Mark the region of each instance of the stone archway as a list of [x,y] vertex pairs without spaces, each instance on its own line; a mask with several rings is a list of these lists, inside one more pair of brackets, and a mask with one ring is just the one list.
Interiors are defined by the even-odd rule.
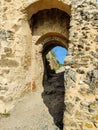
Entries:
[[68,49],[68,42],[69,42],[67,38],[66,40],[66,37],[59,33],[58,33],[50,32],[52,33],[48,33],[44,35],[40,38],[38,40],[36,43],[37,47],[38,45],[42,45],[41,52],[41,57],[42,55],[44,69],[43,74],[43,89],[44,87],[42,94],[43,101],[46,106],[48,109],[48,110],[54,121],[54,124],[60,129],[58,130],[63,130],[63,118],[65,106],[64,103],[65,90],[64,83],[64,72],[61,72],[57,74],[56,73],[52,71],[46,58],[47,53],[53,48],[56,46],[61,46],[67,49]]
[[42,10],[47,9],[56,8],[65,12],[70,16],[71,14],[71,8],[70,4],[71,6],[71,1],[67,0],[66,1],[60,0],[52,0],[52,3],[51,0],[39,0],[35,1],[31,0],[30,4],[26,7],[26,8],[28,15],[28,19],[30,20],[32,16],[33,15]]
[[[69,30],[70,16],[65,12],[56,8],[53,8],[49,9],[45,9],[38,12],[31,17],[30,28],[31,26],[32,36],[32,47],[34,55],[36,58],[33,57],[32,59],[36,59],[35,61],[31,61],[34,62],[31,64],[35,64],[38,63],[38,67],[37,64],[34,69],[35,76],[36,76],[35,79],[38,79],[38,83],[40,79],[40,83],[41,82],[43,78],[43,71],[44,73],[43,63],[42,59],[41,54],[43,50],[44,42],[47,42],[47,44],[49,39],[56,41],[54,40],[59,41],[55,43],[66,48],[68,48],[68,44],[64,45],[66,43],[68,43],[69,34]],[[35,72],[37,69],[40,64],[40,76],[39,78],[39,73],[37,72]],[[51,48],[49,45],[48,48],[50,47]],[[41,41],[42,39],[42,43]],[[36,52],[36,56],[35,54]]]
[[55,125],[61,130],[63,130],[63,117],[65,108],[64,99],[65,95],[64,78],[64,72],[57,73],[53,70],[51,68],[48,61],[47,62],[46,54],[54,47],[58,45],[63,47],[66,48],[68,44],[66,39],[63,39],[64,37],[63,38],[59,37],[58,37],[54,35],[55,36],[49,37],[44,40],[47,43],[44,43],[42,55],[43,59],[44,66],[44,70],[43,83],[44,90],[42,94],[42,97],[44,102],[48,109],[50,114],[53,118]]
[[44,35],[40,38],[39,39],[36,44],[36,45],[41,44],[42,44],[42,52],[41,50],[42,56],[44,67],[44,73],[45,77],[48,77],[46,75],[48,74],[45,75],[45,72],[48,73],[46,69],[45,68],[47,68],[46,65],[45,61],[46,63],[46,56],[48,52],[52,49],[57,46],[60,46],[64,48],[68,49],[68,41],[69,43],[68,39],[64,38],[66,37],[64,36],[63,35],[59,33],[55,33],[51,32],[52,33],[48,33]]
[[[64,97],[65,93],[64,82],[64,74],[63,72],[58,74],[59,75],[53,74],[55,75],[50,78],[52,78],[50,82],[48,79],[48,75],[45,58],[46,58],[46,54],[54,47],[58,45],[68,49],[69,30],[70,18],[70,6],[69,6],[66,4],[57,0],[53,0],[52,4],[49,0],[44,1],[46,0],[40,1],[42,0],[39,1],[34,3],[27,9],[28,11],[28,17],[31,30],[32,34],[32,65],[36,64],[35,65],[33,69],[34,79],[36,83],[37,90],[42,94],[43,101],[46,107],[46,110],[48,107],[48,112],[53,119],[54,121],[55,126],[58,127],[59,130],[63,130],[63,116],[65,107],[64,104]],[[58,81],[56,86],[54,85],[55,83],[55,79]],[[47,85],[51,84],[50,87]],[[42,3],[39,4],[39,2],[43,2]],[[49,87],[51,89],[46,89]],[[48,101],[52,101],[51,103]],[[53,103],[56,102],[56,104]],[[46,117],[47,119],[49,118],[47,117]],[[42,5],[41,7],[40,4]],[[56,99],[57,101],[54,100]],[[42,82],[43,80],[43,84]],[[53,97],[53,101],[52,99]]]

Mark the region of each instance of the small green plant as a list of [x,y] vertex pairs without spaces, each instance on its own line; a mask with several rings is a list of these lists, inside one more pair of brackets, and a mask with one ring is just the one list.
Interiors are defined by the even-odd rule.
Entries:
[[52,56],[56,58],[56,55],[54,51],[51,51]]
[[51,51],[51,53],[55,59],[56,59],[58,64],[63,65],[57,60],[56,56],[57,57],[55,52],[53,51]]
[[2,117],[6,117],[6,118],[10,116],[10,113],[6,112],[6,108],[4,112],[5,113],[0,113],[1,118]]

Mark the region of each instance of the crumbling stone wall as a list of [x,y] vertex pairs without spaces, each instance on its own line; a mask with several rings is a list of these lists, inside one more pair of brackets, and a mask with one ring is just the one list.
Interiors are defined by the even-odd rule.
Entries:
[[[70,40],[69,50],[69,54],[66,58],[65,61],[65,65],[69,67],[68,68],[65,72],[65,85],[66,90],[65,99],[66,108],[64,116],[65,126],[65,130],[71,129],[74,130],[90,130],[88,129],[97,130],[98,128],[98,119],[97,121],[98,113],[98,104],[97,100],[98,94],[98,88],[97,90],[98,84],[98,42],[97,37],[98,31],[98,5],[92,1],[81,1],[79,2],[73,2],[73,4],[71,10],[72,17],[71,18],[70,27],[71,25],[70,32],[70,36],[69,40]],[[67,73],[68,76],[66,76]]]
[[[64,130],[90,130],[88,129],[97,130],[98,128],[98,6],[95,0],[83,0],[79,1],[75,0],[53,0],[53,3],[49,0],[38,0],[40,1],[32,0],[5,0],[1,0],[0,3],[0,34],[0,112],[2,113],[9,110],[13,107],[16,100],[27,87],[35,91],[42,91],[42,84],[43,70],[44,70],[43,66],[42,57],[41,53],[43,45],[35,45],[38,40],[42,35],[36,35],[32,36],[32,32],[30,28],[30,20],[33,14],[37,13],[38,11],[46,9],[57,8],[61,10],[66,12],[71,17],[70,21],[69,38],[69,44],[68,51],[69,53],[65,60],[65,103],[66,108],[64,115]],[[39,70],[37,69],[40,65]],[[47,31],[48,34],[48,28]]]
[[14,105],[8,105],[11,104],[14,100],[15,102],[16,97],[19,97],[20,93],[24,88],[27,84],[31,82],[31,77],[29,72],[31,64],[31,45],[32,41],[30,41],[30,34],[31,34],[28,23],[27,22],[26,14],[21,11],[23,6],[23,5],[22,1],[5,1],[1,0],[3,1],[0,1],[0,17],[1,15],[0,23],[1,27],[0,25],[0,105],[0,111],[1,113],[10,109],[12,109],[10,107]]

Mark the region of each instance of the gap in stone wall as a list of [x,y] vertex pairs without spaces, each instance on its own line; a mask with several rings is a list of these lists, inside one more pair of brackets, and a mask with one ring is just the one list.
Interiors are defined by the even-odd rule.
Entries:
[[[48,53],[43,52],[43,57],[44,67],[44,71],[43,84],[44,90],[42,94],[42,97],[44,102],[48,109],[50,114],[53,118],[55,125],[60,129],[58,130],[63,130],[63,117],[65,108],[64,99],[65,94],[64,79],[64,71],[61,70],[60,72],[56,73],[56,69],[61,66],[58,66],[58,63],[54,56],[54,54],[51,54],[51,50],[57,46],[55,43],[55,46],[47,52],[47,46],[46,47],[44,50],[45,51]],[[53,65],[52,63],[53,61]],[[49,46],[48,47],[49,49]]]
[[53,9],[45,9],[38,12],[31,17],[31,21],[30,21],[31,23],[30,24],[33,36],[34,35],[39,35],[39,36],[47,33],[47,31],[49,32],[53,31],[51,32],[55,31],[53,32],[59,32],[66,35],[66,37],[68,37],[69,29],[70,16],[65,12],[60,10],[56,8],[51,8]]
[[43,79],[42,84],[44,89],[42,93],[42,95],[43,101],[46,106],[48,109],[49,113],[52,117],[55,125],[57,126],[59,130],[63,130],[63,117],[65,108],[64,99],[65,95],[64,78],[64,71],[59,71],[61,72],[56,73],[56,69],[52,68],[47,58],[49,57],[47,55],[54,47],[59,46],[63,47],[68,49],[68,45],[69,29],[70,17],[67,13],[56,8],[52,8],[50,9],[46,9],[39,11],[31,17],[31,21],[30,26],[31,26],[32,34],[34,37],[39,36],[37,37],[41,36],[40,37],[35,44],[35,45],[39,47],[41,45],[43,49],[39,52],[42,52],[43,66],[44,70],[43,75]]

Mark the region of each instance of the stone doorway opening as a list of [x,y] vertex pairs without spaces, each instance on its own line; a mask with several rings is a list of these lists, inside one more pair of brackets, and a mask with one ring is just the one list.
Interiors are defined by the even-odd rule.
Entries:
[[59,34],[60,35],[58,35],[54,33],[51,34],[51,35],[47,37],[43,40],[44,44],[42,54],[43,62],[44,66],[43,83],[44,90],[42,94],[43,101],[47,107],[50,114],[53,118],[55,125],[60,129],[58,130],[63,130],[63,116],[65,108],[64,101],[65,94],[64,79],[64,71],[62,71],[58,73],[56,73],[56,71],[52,69],[48,59],[47,58],[48,51],[49,53],[54,47],[59,46],[60,46],[66,49],[68,48],[68,40],[63,36]]
[[[30,25],[32,33],[32,45],[34,49],[33,51],[37,58],[35,58],[36,60],[32,63],[36,64],[34,71],[36,75],[38,83],[40,79],[41,82],[42,80],[42,87],[44,88],[42,94],[43,101],[47,108],[48,108],[48,112],[51,116],[54,121],[54,123],[58,128],[58,130],[63,130],[63,116],[65,107],[64,102],[65,93],[64,80],[64,72],[57,73],[53,70],[52,70],[46,57],[46,56],[50,50],[57,46],[60,46],[65,48],[68,49],[68,43],[69,31],[70,15],[68,14],[69,10],[65,11],[66,9],[65,5],[63,10],[59,8],[64,6],[58,6],[58,4],[53,4],[52,2],[51,6],[49,3],[49,7],[43,7],[43,9],[36,11],[31,17],[30,21]],[[38,71],[37,73],[38,69],[40,69],[39,72]],[[30,11],[31,13],[31,8]],[[40,64],[40,68],[39,66]],[[39,74],[40,72],[40,76]]]
[[67,39],[69,36],[69,30],[70,16],[65,12],[57,8],[52,8],[50,9],[46,9],[39,11],[35,14],[33,14],[30,20],[30,26],[32,31],[32,35],[35,36],[42,36],[46,34],[47,33],[55,32],[63,34]]

